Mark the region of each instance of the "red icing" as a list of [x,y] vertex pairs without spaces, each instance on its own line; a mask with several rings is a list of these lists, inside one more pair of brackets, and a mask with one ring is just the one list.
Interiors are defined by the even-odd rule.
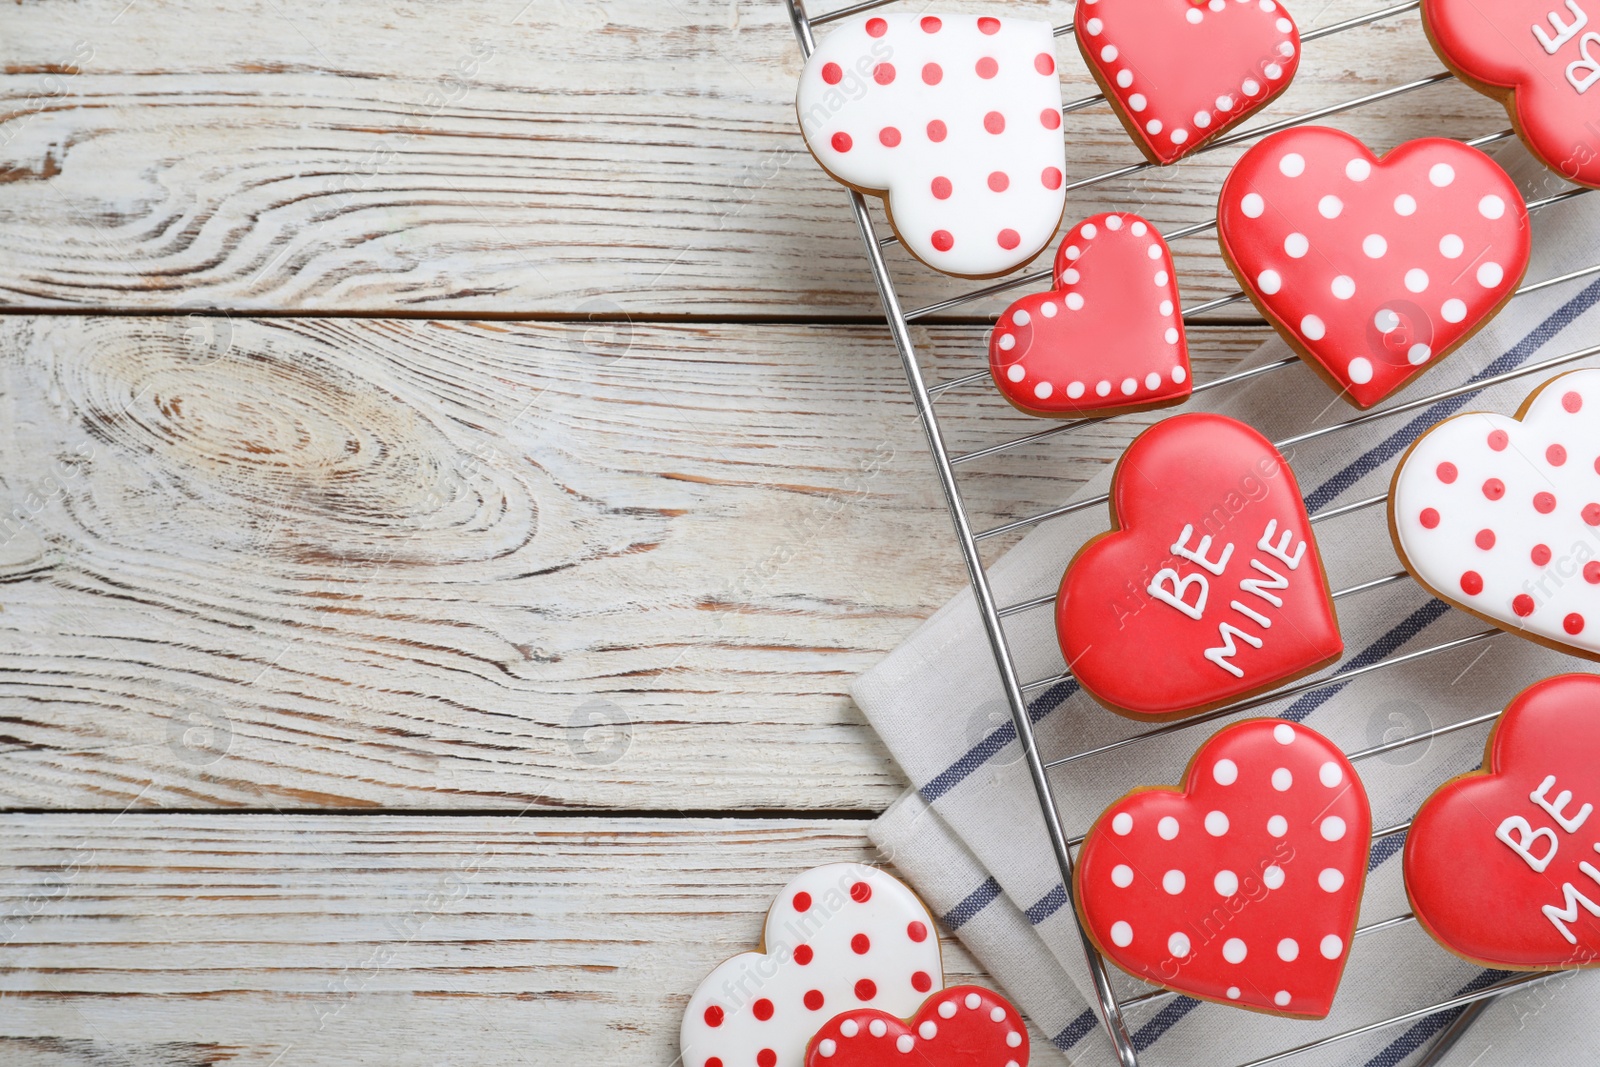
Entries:
[[856,1008],[832,1018],[808,1043],[804,1067],[1028,1067],[1029,1045],[1026,1027],[1017,1010],[999,994],[978,986],[953,986],[929,997],[908,1021],[874,1009]]
[[1157,163],[1171,163],[1254,113],[1282,92],[1293,78],[1299,59],[1299,35],[1288,12],[1279,4],[1242,3],[1231,0],[1218,4],[1195,3],[1190,0],[1096,0],[1077,4],[1075,16],[1076,37],[1086,61],[1147,157]]
[[862,979],[855,982],[854,991],[857,999],[863,1001],[869,1001],[875,997],[877,992],[876,983],[870,979]]
[[[1441,58],[1461,75],[1497,97],[1512,96],[1504,102],[1527,146],[1540,160],[1569,179],[1590,186],[1600,185],[1600,152],[1596,151],[1594,128],[1600,121],[1600,95],[1591,90],[1600,76],[1593,18],[1600,13],[1591,0],[1575,0],[1582,19],[1560,0],[1425,0],[1422,9],[1425,27]],[[1567,31],[1557,28],[1550,20],[1559,19]]]
[[1433,138],[1404,143],[1380,159],[1347,133],[1305,126],[1267,136],[1242,157],[1225,182],[1219,199],[1219,234],[1223,249],[1246,290],[1273,324],[1360,408],[1374,405],[1441,360],[1483,322],[1516,287],[1527,265],[1530,243],[1525,205],[1510,178],[1486,155],[1457,141]]
[[1279,1013],[1321,1018],[1330,1009],[1354,933],[1369,846],[1371,816],[1363,786],[1339,748],[1313,730],[1274,719],[1255,719],[1228,726],[1205,743],[1191,760],[1182,789],[1142,789],[1116,802],[1099,817],[1085,841],[1075,873],[1075,890],[1086,927],[1103,953],[1134,975],[1189,995]]
[[999,319],[989,344],[990,367],[995,383],[1007,400],[1023,411],[1040,416],[1059,416],[1160,406],[1181,401],[1191,393],[1190,371],[1175,275],[1168,247],[1152,226],[1134,214],[1107,213],[1091,217],[1068,232],[1056,257],[1053,290],[1018,299]]
[[[1426,930],[1450,950],[1491,967],[1533,970],[1594,963],[1600,956],[1600,921],[1582,900],[1575,900],[1576,916],[1561,921],[1573,938],[1570,942],[1544,909],[1565,910],[1565,885],[1600,907],[1600,882],[1581,865],[1599,870],[1600,813],[1592,809],[1578,822],[1586,806],[1600,803],[1600,678],[1573,673],[1546,679],[1521,692],[1502,714],[1490,738],[1483,770],[1448,781],[1425,802],[1414,819],[1404,850],[1405,882],[1414,912]],[[1554,845],[1549,864],[1541,872],[1496,833],[1503,827],[1512,841],[1522,845],[1539,862]],[[1560,813],[1570,829],[1531,797],[1537,792]]]
[[872,897],[872,890],[870,885],[863,881],[858,881],[852,884],[850,891],[850,895],[853,900],[858,903],[866,903]]
[[[1057,630],[1064,656],[1080,685],[1107,706],[1137,716],[1174,717],[1216,706],[1277,685],[1335,660],[1343,649],[1318,551],[1294,475],[1272,444],[1250,427],[1214,414],[1182,414],[1161,421],[1134,440],[1117,467],[1111,497],[1114,530],[1087,543],[1068,566],[1057,599]],[[1181,581],[1184,610],[1165,600]],[[1187,553],[1206,557],[1205,567],[1173,549],[1180,541]],[[1206,598],[1198,604],[1203,579]]]

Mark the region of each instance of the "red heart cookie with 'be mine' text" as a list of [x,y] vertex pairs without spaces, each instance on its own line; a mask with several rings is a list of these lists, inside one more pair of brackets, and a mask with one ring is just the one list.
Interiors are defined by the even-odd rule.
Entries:
[[1504,711],[1489,739],[1483,769],[1448,781],[1425,802],[1412,823],[1404,850],[1405,882],[1415,915],[1426,930],[1448,950],[1488,967],[1535,971],[1600,963],[1600,694],[1600,677],[1573,673],[1546,679],[1521,692]]
[[1318,669],[1337,658],[1343,648],[1319,553],[1294,475],[1273,445],[1249,426],[1216,414],[1174,415],[1144,432],[1126,450],[1115,472],[1110,499],[1114,530],[1086,543],[1067,567],[1056,602],[1057,633],[1067,665],[1082,688],[1110,709],[1139,718],[1174,718],[1220,706]]
[[1362,784],[1338,746],[1304,726],[1273,719],[1255,719],[1228,726],[1205,743],[1190,762],[1182,791],[1163,788],[1134,791],[1104,811],[1086,838],[1073,878],[1083,925],[1103,954],[1137,977],[1193,996],[1273,1013],[1319,1018],[1328,1014],[1348,953],[1356,922],[1369,849],[1370,810]]
[[1379,158],[1348,133],[1304,126],[1265,137],[1239,160],[1222,187],[1218,209],[1219,238],[1224,256],[1253,302],[1307,363],[1356,406],[1367,408],[1398,390],[1465,341],[1512,296],[1526,268],[1531,250],[1526,207],[1513,181],[1488,156],[1455,140],[1428,138],[1405,143]]
[[1016,1009],[997,993],[971,985],[950,987],[925,1000],[913,1018],[905,1021],[883,1011],[856,1008],[832,1018],[809,1042],[805,1061],[806,1067],[1026,1067],[1030,1055],[1026,1028]]
[[990,339],[990,369],[997,387],[1012,405],[1029,414],[1047,416],[1111,413],[1177,404],[1191,395],[1190,371],[1174,269],[1167,244],[1147,221],[1131,213],[1106,213],[1086,219],[1068,232],[1055,259],[1053,291],[1026,296],[1011,305],[998,321]]

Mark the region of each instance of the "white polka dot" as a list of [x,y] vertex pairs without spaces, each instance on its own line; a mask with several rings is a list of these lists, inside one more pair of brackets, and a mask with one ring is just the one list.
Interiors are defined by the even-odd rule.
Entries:
[[1125,836],[1130,833],[1133,827],[1133,819],[1130,813],[1126,812],[1120,812],[1112,819],[1112,828],[1115,833],[1120,836]]
[[1098,236],[1098,228],[1092,223],[1085,222],[1080,228],[1080,232],[1085,239],[1092,239]]
[[1164,339],[1167,344],[1176,344],[1179,339],[1178,330],[1174,327],[1168,327],[1164,333]]
[[1261,292],[1267,295],[1277,294],[1281,287],[1281,276],[1275,271],[1269,269],[1261,272],[1257,279],[1257,285]]
[[1039,399],[1047,399],[1053,394],[1053,387],[1051,383],[1046,381],[1037,383],[1034,389],[1035,396]]
[[1213,777],[1218,784],[1226,786],[1234,783],[1237,779],[1238,771],[1236,764],[1231,759],[1221,759],[1213,766]]
[[1132,85],[1134,78],[1130,70],[1125,69],[1118,72],[1117,77],[1117,83],[1119,87],[1126,88]]
[[1174,306],[1170,300],[1163,300],[1160,305],[1159,312],[1162,316],[1169,316],[1173,314]]
[[1417,206],[1415,199],[1408,194],[1402,194],[1394,200],[1394,209],[1396,213],[1402,216],[1409,216],[1415,213]]
[[1073,381],[1068,385],[1067,394],[1071,399],[1077,399],[1083,396],[1085,392],[1085,386],[1083,382],[1079,381]]
[[1146,131],[1151,134],[1156,134],[1160,133],[1163,127],[1163,123],[1158,119],[1152,119],[1146,125]]
[[1292,232],[1285,238],[1284,247],[1286,253],[1292,258],[1303,258],[1309,250],[1309,242],[1306,236],[1298,232]]
[[1199,111],[1194,115],[1193,120],[1194,125],[1199,128],[1204,129],[1209,127],[1212,121],[1211,113],[1205,111]]
[[1055,304],[1047,301],[1041,304],[1039,309],[1041,314],[1046,318],[1053,318],[1058,314],[1058,310]]
[[1344,820],[1337,816],[1329,816],[1323,820],[1320,826],[1321,836],[1328,841],[1342,840],[1346,832],[1346,825]]
[[1107,217],[1105,224],[1109,230],[1115,231],[1120,230],[1123,224],[1123,220],[1122,216],[1113,214]]
[[1330,960],[1337,959],[1343,951],[1343,940],[1336,935],[1328,934],[1321,940],[1319,949],[1323,957]]
[[1300,331],[1305,338],[1314,341],[1322,339],[1326,331],[1324,322],[1317,315],[1307,315],[1301,320]]
[[817,1046],[819,1054],[823,1057],[831,1057],[836,1053],[837,1049],[836,1042],[831,1039],[823,1039]]
[[1007,1033],[1006,1041],[1008,1046],[1013,1048],[1020,1046],[1022,1039],[1022,1035],[1016,1031],[1011,1031]]
[[1305,158],[1299,154],[1290,152],[1283,156],[1279,162],[1280,173],[1288,177],[1298,177],[1305,171]]
[[1110,933],[1112,942],[1119,947],[1126,947],[1131,943],[1133,935],[1131,927],[1126,921],[1117,921],[1111,926]]
[[1448,300],[1442,305],[1441,314],[1446,321],[1453,323],[1458,323],[1464,320],[1467,311],[1466,306],[1460,299],[1453,298]]
[[1225,961],[1231,964],[1241,963],[1247,956],[1248,951],[1246,943],[1242,939],[1236,938],[1230,938],[1223,945],[1222,954]]
[[1152,243],[1147,249],[1147,257],[1153,261],[1161,258],[1162,254],[1160,246]]
[[874,1019],[869,1023],[868,1028],[869,1032],[875,1037],[882,1037],[886,1033],[887,1027],[885,1022],[880,1019]]
[[1273,728],[1273,737],[1276,742],[1283,745],[1291,744],[1297,739],[1293,726],[1288,723],[1278,723]]
[[1427,289],[1430,281],[1428,274],[1420,268],[1410,268],[1404,276],[1404,283],[1409,292],[1420,293]]
[[1018,309],[1013,316],[1013,320],[1017,326],[1025,326],[1029,324],[1031,320],[1029,313],[1023,309]]
[[1263,72],[1269,80],[1276,80],[1282,77],[1283,71],[1281,66],[1275,63],[1269,63],[1263,68]]
[[1334,219],[1342,213],[1343,204],[1339,197],[1330,194],[1323,197],[1319,200],[1318,206],[1319,214],[1328,219]]
[[1287,1007],[1291,1001],[1291,995],[1285,990],[1280,990],[1274,996],[1274,1004],[1280,1007]]
[[1374,326],[1382,333],[1386,334],[1397,328],[1400,324],[1400,319],[1396,312],[1388,308],[1383,308],[1378,311],[1374,317]]
[[1110,394],[1112,386],[1110,380],[1102,380],[1095,385],[1095,391],[1098,396],[1104,397]]
[[1135,236],[1140,237],[1144,236],[1148,231],[1146,224],[1142,221],[1135,221],[1130,228],[1130,232]]
[[1170,280],[1167,272],[1163,270],[1157,272],[1154,276],[1154,284],[1158,286],[1166,286]]
[[1129,108],[1135,112],[1142,112],[1147,107],[1147,99],[1141,94],[1135,93],[1128,97],[1127,103]]
[[1263,882],[1269,890],[1275,890],[1283,886],[1285,879],[1285,872],[1276,865],[1270,865],[1263,870],[1262,877]]
[[1076,284],[1081,280],[1081,276],[1076,268],[1068,268],[1063,274],[1062,278],[1064,283],[1071,285]]
[[1020,382],[1025,376],[1025,369],[1019,364],[1015,364],[1007,369],[1007,376],[1010,381],[1015,382]]
[[1163,877],[1162,884],[1164,891],[1170,895],[1179,895],[1186,886],[1186,877],[1182,871],[1174,869],[1166,872]]
[[991,1009],[989,1014],[991,1021],[998,1023],[1005,1019],[1005,1009],[999,1006],[996,1006]]
[[1236,986],[1230,986],[1226,991],[1226,996],[1233,1001],[1239,999],[1241,992],[1240,988]]
[[1501,197],[1492,194],[1484,197],[1479,201],[1478,208],[1480,214],[1487,219],[1496,220],[1502,217],[1506,209],[1506,204]]
[[1182,144],[1186,142],[1188,138],[1188,134],[1186,130],[1180,127],[1172,130],[1169,136],[1171,141],[1175,144]]
[[911,1052],[915,1045],[915,1039],[909,1034],[902,1034],[897,1037],[896,1044],[897,1050],[903,1054]]
[[1253,79],[1246,79],[1243,83],[1241,87],[1245,95],[1253,97],[1259,93],[1261,89],[1260,84]]
[[[1276,27],[1280,33],[1289,34],[1293,29],[1293,24],[1286,18],[1281,17],[1275,21]],[[1262,9],[1266,11],[1272,11],[1274,8],[1263,3]]]
[[1274,770],[1271,777],[1271,783],[1274,789],[1281,792],[1286,791],[1292,786],[1293,780],[1291,772],[1287,768],[1281,767]]
[[1296,48],[1294,43],[1289,41],[1282,41],[1278,46],[1278,51],[1280,55],[1286,58],[1295,55]]
[[1108,44],[1102,50],[1100,54],[1103,61],[1108,62],[1112,62],[1117,58],[1118,52],[1117,48],[1113,45]]
[[1159,388],[1162,380],[1159,373],[1153,371],[1147,374],[1144,384],[1147,389],[1153,391]]
[[1118,864],[1112,869],[1111,876],[1114,885],[1124,889],[1134,881],[1134,873],[1131,867],[1125,864]]
[[952,1017],[957,1013],[958,1009],[957,1004],[952,1000],[947,1000],[940,1003],[938,1008],[938,1012],[940,1016],[947,1019]]
[[1189,23],[1199,25],[1203,20],[1203,13],[1197,8],[1190,7],[1185,14],[1186,19]]
[[1412,365],[1420,365],[1428,361],[1432,353],[1431,348],[1426,344],[1418,342],[1412,345],[1407,354],[1408,362]]
[[1219,810],[1214,810],[1207,813],[1204,820],[1204,825],[1208,834],[1218,837],[1223,836],[1229,830],[1229,820],[1226,814]]
[[1218,111],[1228,111],[1233,108],[1234,102],[1230,96],[1223,95],[1218,97],[1215,103]]
[[1164,840],[1172,840],[1178,836],[1180,827],[1178,822],[1173,816],[1164,816],[1158,823],[1158,835]]
[[1121,384],[1121,390],[1124,395],[1130,396],[1137,392],[1138,384],[1136,379],[1130,377],[1125,379]]
[[1236,875],[1231,870],[1223,870],[1218,872],[1214,879],[1214,887],[1217,893],[1224,897],[1230,897],[1237,893],[1239,888],[1239,881]]
[[1382,235],[1371,234],[1364,239],[1362,244],[1363,252],[1370,258],[1376,259],[1382,257],[1387,252],[1387,241]]
[[1171,377],[1174,383],[1181,383],[1185,380],[1187,376],[1185,368],[1181,364],[1173,367],[1171,373]]
[[845,1019],[840,1025],[840,1031],[842,1035],[848,1038],[854,1038],[859,1032],[859,1025],[854,1019]]
[[1064,250],[1067,259],[1074,261],[1082,255],[1081,250],[1075,245],[1068,245]]
[[1373,364],[1365,357],[1354,357],[1347,366],[1347,377],[1356,384],[1365,384],[1371,381],[1373,376]]
[[964,1002],[966,1007],[970,1010],[974,1010],[978,1008],[982,1002],[980,996],[975,993],[969,993],[966,997]]
[[1264,212],[1265,207],[1264,200],[1259,194],[1252,192],[1247,194],[1240,200],[1240,207],[1243,214],[1250,218],[1259,218]]
[[1479,266],[1477,273],[1477,279],[1480,285],[1486,288],[1493,288],[1499,285],[1504,277],[1503,269],[1495,262],[1485,262]]
[[1354,158],[1349,161],[1345,168],[1345,174],[1350,180],[1358,182],[1366,180],[1371,174],[1371,165],[1367,160],[1360,158]]
[[1065,299],[1064,303],[1067,309],[1073,311],[1081,310],[1084,305],[1084,297],[1078,293],[1074,292],[1068,294]]
[[1085,27],[1090,36],[1097,36],[1102,32],[1103,26],[1103,22],[1098,18],[1090,18],[1087,22]]
[[1455,170],[1447,163],[1436,163],[1429,170],[1429,182],[1436,187],[1443,188],[1448,186],[1455,180]]
[[1270,835],[1274,837],[1283,837],[1287,832],[1288,826],[1287,821],[1282,815],[1272,815],[1267,822],[1267,829]]
[[1354,295],[1356,288],[1354,280],[1346,275],[1341,275],[1332,280],[1331,291],[1336,298],[1343,300],[1348,300]]
[[1449,259],[1456,259],[1464,253],[1464,240],[1457,234],[1446,234],[1440,239],[1439,246],[1440,254]]
[[1318,884],[1324,891],[1332,893],[1338,891],[1343,885],[1345,880],[1343,874],[1335,868],[1325,868],[1318,874]]
[[920,1025],[918,1029],[919,1036],[925,1040],[932,1040],[937,1034],[937,1026],[932,1020],[925,1020]]
[[1299,946],[1293,938],[1284,938],[1277,944],[1277,953],[1280,959],[1286,962],[1290,962],[1296,959],[1299,953]]
[[1182,931],[1171,934],[1167,943],[1170,954],[1179,957],[1185,957],[1189,954],[1191,946],[1189,938]]

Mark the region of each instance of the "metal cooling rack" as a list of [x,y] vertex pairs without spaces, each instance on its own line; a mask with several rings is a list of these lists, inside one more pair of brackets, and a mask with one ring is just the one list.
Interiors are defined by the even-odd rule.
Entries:
[[[933,405],[943,393],[990,379],[988,368],[930,385],[924,378],[908,324],[965,304],[1050,280],[1051,269],[1027,273],[910,310],[903,307],[882,250],[899,242],[894,235],[880,237],[862,193],[847,193],[890,330],[914,398],[1045,823],[1064,886],[1072,887],[1073,851],[1082,844],[1083,835],[1069,837],[1056,805],[1048,771],[1136,744],[1148,738],[1194,728],[1236,714],[1498,637],[1503,631],[1492,629],[1294,684],[1204,714],[1148,729],[1131,737],[1047,760],[1039,754],[1027,705],[1027,696],[1070,680],[1070,671],[1026,682],[1019,679],[1002,620],[1053,604],[1054,594],[1003,606],[997,603],[978,549],[982,541],[1108,502],[1102,494],[984,529],[973,528],[955,474],[965,464],[1120,417],[1104,416],[1071,420],[965,453],[950,452]],[[1549,972],[1519,976],[1254,1059],[1237,1067],[1265,1067],[1326,1046],[1446,1012],[1458,1013],[1439,1033],[1418,1064],[1434,1062],[1454,1044],[1494,997],[1567,973]],[[1600,353],[1600,345],[1593,345],[1403,403],[1375,410],[1276,442],[1279,451],[1521,378],[1536,376]],[[1119,997],[1113,988],[1107,965],[1079,924],[1079,933],[1103,1022],[1123,1066],[1138,1067],[1138,1054],[1123,1015],[1126,1009],[1179,996],[1165,988]],[[1397,97],[1454,78],[1443,72],[1218,138],[1197,149],[1196,155]],[[803,56],[813,52],[815,28],[897,2],[870,0],[815,16],[807,15],[803,0],[784,0]],[[1499,710],[1346,754],[1354,762],[1495,721]],[[1420,2],[1412,0],[1302,33],[1305,43],[1415,11]],[[1302,362],[1294,355],[1193,386],[1196,394],[1259,378]],[[1069,192],[1154,169],[1154,164],[1139,162],[1066,184]],[[1520,286],[1515,297],[1600,273],[1600,264]],[[1384,504],[1386,493],[1311,514],[1312,524]],[[1182,309],[1185,323],[1248,298],[1241,291]],[[1411,578],[1401,571],[1331,593],[1337,601]],[[1416,922],[1408,913],[1358,927],[1355,937],[1365,937]],[[1209,232],[1217,226],[1215,218],[1165,232],[1168,242]],[[1576,187],[1527,204],[1532,212],[1591,192]],[[1102,93],[1065,103],[1064,115],[1104,102]],[[1480,148],[1514,136],[1508,129],[1464,142]],[[1373,831],[1373,842],[1405,833],[1410,820]],[[1054,28],[1057,38],[1074,34],[1071,23]]]

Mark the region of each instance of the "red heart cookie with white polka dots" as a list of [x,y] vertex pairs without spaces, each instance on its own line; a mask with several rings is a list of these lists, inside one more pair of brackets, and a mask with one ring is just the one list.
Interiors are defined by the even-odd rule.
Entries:
[[998,321],[990,339],[990,369],[997,386],[1009,402],[1026,413],[1047,417],[1109,413],[1165,406],[1183,401],[1191,394],[1190,371],[1175,274],[1166,241],[1143,219],[1131,213],[1108,213],[1090,217],[1068,233],[1056,258],[1053,291],[1029,295],[1012,304]]
[[943,986],[938,942],[929,913],[909,887],[881,871],[861,864],[841,863],[813,868],[794,879],[780,893],[767,915],[762,950],[733,957],[714,969],[689,1000],[680,1031],[681,1064],[690,1067],[801,1067],[808,1040],[827,1020],[844,1011],[869,1005],[899,1016],[913,1014],[930,991]]
[[853,1009],[832,1019],[812,1038],[807,1050],[805,1067],[1027,1067],[1030,1049],[1025,1025],[1016,1009],[1000,995],[979,986],[953,986],[929,998],[909,1021],[872,1009]]
[[1219,415],[1196,413],[1171,416],[1142,433],[1126,450],[1115,472],[1110,498],[1114,530],[1089,541],[1069,563],[1058,593],[1055,623],[1063,655],[1079,685],[1104,706],[1131,717],[1165,719],[1197,713],[1279,685],[1336,660],[1343,648],[1320,557],[1295,477],[1275,447],[1251,427]]
[[1423,25],[1440,58],[1466,83],[1503,103],[1525,145],[1547,166],[1575,182],[1600,188],[1600,154],[1594,132],[1600,125],[1600,92],[1590,93],[1600,79],[1600,23],[1591,21],[1600,11],[1590,0],[1499,0],[1423,0]]
[[1514,292],[1526,268],[1531,249],[1526,208],[1514,183],[1487,155],[1456,141],[1434,138],[1411,141],[1378,158],[1356,139],[1337,130],[1304,126],[1264,138],[1240,159],[1223,185],[1217,212],[1223,254],[1253,302],[1314,370],[1358,407],[1371,407],[1435,364],[1487,322]]
[[1152,163],[1168,164],[1191,152],[1265,106],[1287,88],[1297,68],[1300,54],[1299,32],[1286,9],[1273,0],[1082,0],[1075,13],[1076,37],[1087,64],[1131,136]]
[[1330,1010],[1354,934],[1370,843],[1370,811],[1364,788],[1348,760],[1334,743],[1304,726],[1270,718],[1232,724],[1209,739],[1189,762],[1183,789],[1151,788],[1131,792],[1102,813],[1085,840],[1074,874],[1075,895],[1083,925],[1103,954],[1133,975],[1190,996],[1277,1014],[1321,1019]]
[[1557,376],[1534,391],[1514,418],[1492,413],[1465,413],[1437,424],[1414,443],[1395,472],[1390,493],[1390,526],[1397,552],[1410,572],[1436,596],[1510,632],[1575,655],[1600,660],[1600,421],[1600,370],[1588,369]]
[[828,32],[805,65],[797,96],[797,109],[808,148],[831,177],[859,191],[886,197],[891,224],[907,251],[934,269],[961,277],[991,277],[1011,271],[1032,259],[1048,244],[1061,219],[1065,197],[1060,78],[1056,71],[1053,33],[1049,23],[1005,18],[946,15],[886,14],[843,21]]
[[1408,833],[1404,855],[1405,884],[1417,919],[1445,948],[1485,966],[1518,970],[1541,970],[1600,964],[1600,805],[1600,677],[1571,674],[1545,679],[1520,693],[1500,717],[1489,740],[1483,769],[1448,781],[1421,806]]

